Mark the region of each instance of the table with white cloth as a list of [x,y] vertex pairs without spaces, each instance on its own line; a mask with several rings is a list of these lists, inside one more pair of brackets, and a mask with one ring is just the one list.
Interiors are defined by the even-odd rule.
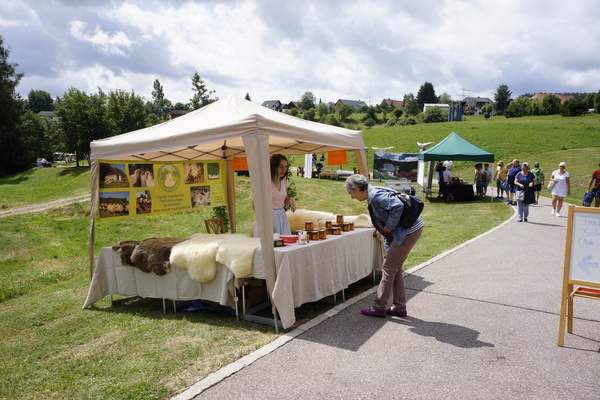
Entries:
[[[272,301],[277,310],[284,328],[292,326],[295,321],[294,309],[305,303],[316,301],[335,294],[368,275],[375,269],[380,269],[384,255],[384,246],[380,239],[374,236],[374,228],[358,228],[353,231],[345,232],[341,235],[328,235],[326,240],[312,241],[305,245],[298,244],[275,248],[276,279],[272,295]],[[222,305],[233,307],[239,281],[227,267],[219,263],[217,277],[207,284],[192,280],[186,270],[172,266],[170,272],[162,276],[144,272],[135,267],[123,265],[119,254],[110,247],[101,248],[84,307],[89,306],[108,295],[119,295],[180,300],[204,300],[216,302]],[[259,279],[267,279],[261,250],[259,247],[254,253],[252,277]]]

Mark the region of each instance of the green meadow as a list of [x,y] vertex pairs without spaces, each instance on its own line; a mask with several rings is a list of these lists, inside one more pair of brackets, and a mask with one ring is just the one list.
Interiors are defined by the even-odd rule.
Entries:
[[[168,398],[218,369],[277,338],[273,327],[237,320],[231,314],[206,311],[189,313],[163,314],[161,299],[136,299],[111,308],[106,298],[89,309],[81,310],[90,282],[87,246],[89,235],[89,201],[40,212],[0,218],[0,359],[0,399],[163,399]],[[476,145],[496,154],[496,159],[540,162],[547,175],[563,160],[572,176],[572,195],[566,200],[579,205],[592,171],[597,169],[600,158],[597,154],[600,132],[600,115],[588,115],[574,118],[556,116],[515,119],[468,117],[467,121],[388,128],[384,127],[363,130],[371,166],[373,147],[393,147],[389,152],[417,152],[417,142],[438,142],[454,131]],[[424,215],[425,232],[404,267],[411,268],[494,227],[513,215],[513,209],[502,202],[486,200],[469,203],[441,203],[434,197],[427,200]],[[87,194],[90,180],[89,168],[52,168],[31,170],[0,180],[0,210]],[[209,210],[196,212],[97,222],[95,250],[116,244],[119,240],[138,240],[159,236],[184,237],[204,230],[203,220],[209,216]],[[343,190],[341,182],[293,177],[298,193],[297,207],[350,215],[366,213],[366,205],[352,200]],[[235,177],[237,232],[250,233],[253,221],[252,202],[248,177]],[[297,308],[298,325],[331,308],[331,303],[318,302]],[[472,163],[456,162],[454,174],[470,182],[473,174]],[[351,296],[372,286],[372,278],[367,278],[350,287],[347,294]],[[300,165],[301,157],[294,157],[291,165]],[[344,169],[353,169],[352,156]],[[470,224],[460,223],[469,218]]]

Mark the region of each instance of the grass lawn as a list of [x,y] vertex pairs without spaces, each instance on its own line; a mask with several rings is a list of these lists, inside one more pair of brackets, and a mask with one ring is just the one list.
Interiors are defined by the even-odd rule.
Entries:
[[[161,399],[169,397],[219,368],[277,338],[272,327],[241,321],[226,313],[203,312],[163,314],[161,299],[140,299],[112,308],[106,298],[87,311],[81,309],[90,284],[86,246],[89,233],[89,203],[79,203],[43,212],[0,218],[0,329],[3,333],[0,345],[0,398],[21,399]],[[416,152],[416,142],[438,141],[454,131],[479,146],[505,159],[519,158],[523,161],[540,161],[548,174],[559,161],[565,161],[573,179],[573,202],[578,204],[589,175],[598,165],[595,157],[600,129],[600,116],[587,116],[579,118],[546,117],[509,120],[499,117],[487,121],[470,116],[467,122],[365,130],[365,142],[370,147],[394,146],[393,152]],[[432,199],[427,201],[424,213],[425,232],[407,261],[406,268],[412,267],[497,225],[512,215],[512,209],[501,202],[485,200],[472,203],[442,203]],[[87,193],[89,189],[89,170],[52,168],[30,171],[0,180],[0,207],[9,208]],[[95,250],[122,240],[162,236],[185,237],[204,230],[203,222],[209,211],[97,222]],[[342,189],[342,182],[293,177],[299,194],[298,207],[350,215],[366,213],[366,205],[352,200]],[[238,232],[250,233],[253,219],[249,178],[236,177],[236,203]],[[299,324],[328,309],[332,304],[316,303],[303,306],[296,311]],[[472,180],[472,165],[456,163],[455,174]],[[352,287],[351,294],[373,285],[368,278]]]

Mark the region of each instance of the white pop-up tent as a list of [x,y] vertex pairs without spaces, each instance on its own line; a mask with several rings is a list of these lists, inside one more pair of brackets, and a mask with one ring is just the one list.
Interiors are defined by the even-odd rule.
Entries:
[[94,254],[95,218],[99,203],[99,185],[98,176],[100,160],[112,162],[125,161],[140,163],[152,161],[157,162],[171,162],[191,160],[227,160],[229,215],[233,232],[235,232],[235,219],[233,173],[233,157],[247,157],[251,186],[266,273],[267,292],[272,293],[276,275],[274,259],[271,187],[269,157],[277,153],[288,155],[318,153],[337,150],[354,150],[359,172],[368,177],[362,132],[308,121],[268,109],[238,97],[228,97],[173,120],[147,128],[100,140],[91,142],[91,170],[92,200],[89,249],[90,259],[90,273],[94,270]]

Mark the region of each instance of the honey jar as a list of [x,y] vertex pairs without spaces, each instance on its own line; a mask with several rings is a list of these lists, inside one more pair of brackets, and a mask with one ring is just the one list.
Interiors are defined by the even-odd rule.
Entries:
[[326,223],[326,229],[328,229],[332,228],[332,221],[330,220],[326,220],[325,225]]
[[305,230],[310,232],[311,231],[313,230],[313,222],[311,221],[306,221],[305,224]]
[[326,229],[324,228],[322,228],[318,230],[319,234],[319,240],[325,240],[326,238]]
[[336,215],[336,222],[338,225],[342,225],[344,220],[344,216],[342,215]]
[[333,228],[326,228],[326,235],[332,235],[333,233]]
[[349,230],[352,231],[354,230],[354,222],[350,222],[349,225]]
[[320,240],[319,237],[319,232],[316,230],[311,230],[309,233],[311,242],[313,240]]
[[340,226],[335,226],[331,229],[333,229],[333,235],[341,235],[341,230]]
[[343,232],[347,232],[350,231],[350,224],[348,223],[343,223],[342,226],[342,230]]

